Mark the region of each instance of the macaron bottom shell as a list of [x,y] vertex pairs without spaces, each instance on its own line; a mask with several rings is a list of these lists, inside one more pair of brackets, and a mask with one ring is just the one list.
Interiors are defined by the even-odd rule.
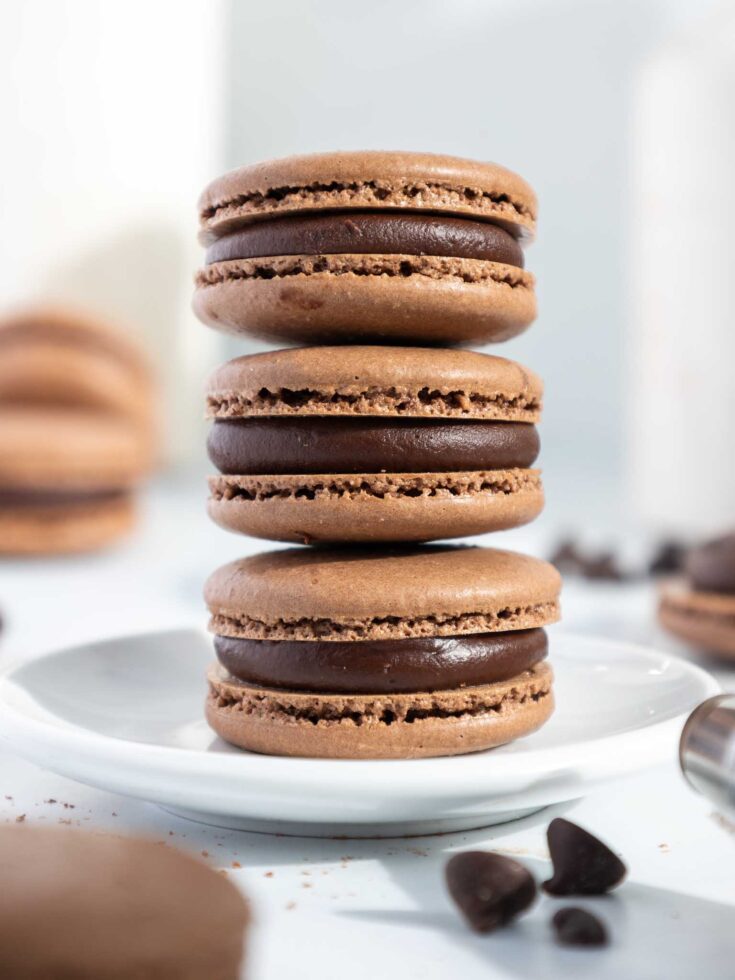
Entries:
[[553,712],[552,669],[544,662],[509,680],[463,689],[428,693],[365,695],[309,694],[247,685],[231,678],[217,663],[210,668],[206,715],[210,727],[226,741],[241,748],[264,754],[318,758],[373,759],[437,757],[480,751],[510,742],[539,728]]
[[111,545],[130,531],[135,522],[136,512],[134,500],[130,493],[122,492],[106,499],[75,504],[69,502],[0,507],[0,554],[8,556],[34,556],[72,554],[95,550]]
[[472,535],[520,526],[533,520],[543,509],[544,497],[539,470],[517,469],[485,472],[274,476],[219,476],[210,478],[209,516],[226,529],[259,538],[295,542],[418,542]]
[[405,343],[425,346],[500,342],[515,336],[530,326],[537,314],[533,275],[519,267],[477,259],[405,255],[340,254],[323,256],[291,255],[226,261],[209,265],[198,274],[193,306],[198,319],[218,330],[289,343]]

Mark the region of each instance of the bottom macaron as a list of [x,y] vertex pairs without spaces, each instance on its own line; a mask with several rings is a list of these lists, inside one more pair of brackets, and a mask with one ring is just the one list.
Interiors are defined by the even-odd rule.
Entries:
[[267,754],[330,758],[412,758],[460,754],[491,748],[536,730],[553,712],[552,670],[545,662],[549,645],[544,627],[558,619],[559,575],[548,563],[509,552],[467,547],[416,546],[381,549],[291,549],[252,557],[223,566],[209,577],[205,590],[218,662],[208,671],[207,722],[225,740],[240,747]]
[[298,692],[251,686],[230,676],[220,665],[213,665],[208,674],[209,692],[206,704],[206,720],[221,737],[232,744],[263,754],[326,758],[416,758],[464,754],[494,747],[514,740],[539,728],[553,712],[552,669],[546,664],[540,664],[512,678],[485,685],[430,692],[352,695]]

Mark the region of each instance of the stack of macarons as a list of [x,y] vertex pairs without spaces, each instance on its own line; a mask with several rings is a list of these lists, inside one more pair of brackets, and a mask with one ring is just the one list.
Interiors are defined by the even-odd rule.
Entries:
[[201,239],[207,248],[204,267],[197,276],[194,307],[201,320],[217,329],[301,346],[239,357],[215,370],[208,387],[209,456],[217,472],[210,481],[209,515],[233,532],[299,545],[233,562],[213,572],[205,587],[217,659],[209,673],[207,717],[214,730],[230,743],[262,753],[335,758],[400,758],[457,754],[500,745],[540,727],[554,708],[545,627],[559,617],[560,577],[550,564],[505,550],[426,543],[510,528],[532,521],[544,505],[536,459],[543,384],[532,371],[504,358],[462,349],[462,345],[502,341],[523,331],[535,317],[534,280],[524,268],[523,247],[535,232],[536,199],[526,182],[502,167],[449,157],[409,153],[354,152],[296,157],[240,169],[214,181],[200,198]]
[[50,555],[84,551],[108,545],[130,529],[134,521],[134,490],[151,468],[155,441],[154,392],[150,369],[138,345],[123,332],[92,316],[61,309],[39,308],[19,312],[0,321],[0,554]]

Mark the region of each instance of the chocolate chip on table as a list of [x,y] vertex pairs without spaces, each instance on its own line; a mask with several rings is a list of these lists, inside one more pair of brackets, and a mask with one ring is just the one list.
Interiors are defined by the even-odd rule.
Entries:
[[447,885],[451,896],[472,928],[479,933],[488,933],[508,923],[531,905],[535,898],[537,890],[534,878],[524,866],[513,859],[497,853],[478,851],[470,851],[455,855],[448,861],[445,871]]
[[569,538],[561,541],[548,559],[560,572],[581,577],[592,580],[605,581],[623,581],[629,577],[619,566],[615,555],[611,552],[588,553],[581,550],[573,539]]
[[608,934],[603,922],[590,912],[584,909],[576,907],[568,907],[557,910],[551,921],[556,934],[556,939],[560,944],[574,946],[600,946],[608,944]]
[[599,554],[587,557],[583,559],[580,570],[583,577],[591,580],[604,581],[623,581],[626,577],[619,567],[613,554],[609,552],[604,552]]
[[649,575],[653,576],[671,574],[682,571],[686,550],[682,544],[673,540],[662,542],[654,554],[648,566]]
[[575,574],[579,574],[582,561],[582,557],[575,541],[569,537],[561,540],[550,556],[549,561],[556,566],[559,571]]
[[543,884],[544,891],[553,895],[602,895],[620,883],[625,876],[627,869],[621,860],[601,841],[579,826],[562,818],[555,818],[550,824],[547,831],[547,839],[553,867],[553,877]]

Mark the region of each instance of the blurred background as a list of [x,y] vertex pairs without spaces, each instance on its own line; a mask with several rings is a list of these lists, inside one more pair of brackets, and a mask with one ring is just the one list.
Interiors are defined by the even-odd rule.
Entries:
[[[170,494],[185,485],[194,488],[182,509],[207,543],[207,567],[245,548],[205,522],[203,384],[209,370],[224,358],[256,348],[256,344],[219,337],[196,322],[190,310],[193,274],[202,257],[196,239],[198,194],[213,176],[238,165],[295,152],[366,148],[426,150],[499,161],[527,178],[540,195],[540,233],[526,260],[538,279],[540,318],[531,331],[498,351],[533,367],[547,382],[541,462],[545,472],[548,510],[531,532],[550,541],[567,531],[610,543],[671,535],[688,540],[730,525],[735,489],[734,435],[735,397],[731,389],[735,298],[730,227],[735,216],[735,4],[718,0],[386,0],[328,0],[97,2],[93,0],[1,0],[0,100],[3,140],[0,189],[0,308],[40,301],[70,302],[111,317],[141,338],[153,359],[163,402],[163,480]],[[175,504],[158,496],[162,513]]]
[[[681,519],[720,525],[735,490],[735,466],[704,487],[710,505],[691,507],[687,496],[682,467],[724,465],[725,446],[732,443],[732,399],[712,402],[718,382],[716,344],[728,360],[734,303],[725,230],[734,216],[731,170],[735,159],[735,6],[713,0],[457,0],[448,2],[327,0],[99,2],[92,0],[4,0],[0,52],[0,103],[4,146],[0,192],[0,303],[7,306],[38,297],[71,300],[113,315],[143,337],[157,363],[167,407],[166,461],[203,465],[200,392],[209,366],[248,345],[219,339],[195,322],[189,309],[192,273],[201,259],[196,240],[196,198],[207,181],[225,169],[273,156],[338,148],[394,148],[437,151],[499,161],[529,178],[541,201],[540,235],[527,260],[539,279],[540,320],[527,335],[502,349],[540,371],[547,383],[543,457],[550,507],[560,522],[581,512],[591,524],[633,520],[679,526]],[[698,404],[710,424],[707,433],[686,419]],[[700,438],[682,454],[682,443],[695,432]]]

